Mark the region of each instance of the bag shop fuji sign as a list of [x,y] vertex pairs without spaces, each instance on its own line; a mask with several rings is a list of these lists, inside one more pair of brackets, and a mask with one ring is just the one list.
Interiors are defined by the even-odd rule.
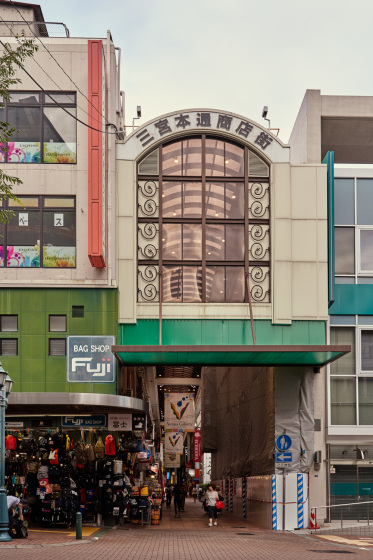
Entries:
[[67,349],[67,381],[73,383],[73,382],[86,383],[111,383],[115,381],[115,362],[113,354],[111,352],[111,346],[115,344],[115,338],[111,336],[70,336],[66,338],[68,342]]

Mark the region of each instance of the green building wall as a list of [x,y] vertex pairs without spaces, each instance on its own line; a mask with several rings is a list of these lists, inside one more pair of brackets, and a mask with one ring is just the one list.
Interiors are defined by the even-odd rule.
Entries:
[[[67,383],[66,364],[66,356],[49,356],[49,338],[65,338],[70,335],[92,336],[97,335],[115,336],[118,341],[118,294],[116,289],[92,289],[88,288],[74,289],[5,288],[0,290],[0,315],[18,315],[18,332],[1,332],[0,337],[5,338],[18,338],[18,356],[0,356],[3,367],[8,371],[14,382],[13,392],[67,392],[116,394],[116,383]],[[67,315],[67,332],[49,332],[49,315]],[[84,306],[84,317],[72,317],[72,306]]]

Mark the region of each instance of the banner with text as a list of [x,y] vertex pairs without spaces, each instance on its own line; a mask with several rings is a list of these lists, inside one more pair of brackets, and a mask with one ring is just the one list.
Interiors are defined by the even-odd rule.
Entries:
[[176,430],[174,431],[165,431],[165,450],[166,454],[171,452],[178,454],[183,454],[184,433]]
[[165,430],[182,429],[186,432],[193,432],[195,427],[194,395],[194,393],[168,393],[164,395],[165,423]]
[[199,463],[201,459],[201,434],[200,430],[196,430],[193,435],[193,460],[195,463]]

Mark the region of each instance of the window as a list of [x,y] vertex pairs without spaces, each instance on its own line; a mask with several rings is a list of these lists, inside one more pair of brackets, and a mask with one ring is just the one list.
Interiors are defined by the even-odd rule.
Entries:
[[270,247],[269,222],[269,166],[246,147],[218,138],[202,135],[164,144],[145,157],[138,165],[138,302],[159,302],[160,292],[164,303],[218,303],[222,302],[239,303],[247,302],[249,298],[248,287],[253,302],[269,302]]
[[61,338],[59,339],[49,339],[49,356],[65,356],[66,354],[66,339]]
[[52,332],[66,332],[67,328],[67,320],[66,315],[49,315],[49,331]]
[[17,356],[18,354],[18,340],[16,339],[0,339],[0,355],[5,356]]
[[72,306],[72,317],[75,318],[83,318],[84,316],[84,306]]
[[19,267],[70,268],[76,266],[76,225],[75,198],[71,197],[34,197],[18,196],[23,206],[21,206],[13,201],[0,201],[0,208],[9,208],[13,211],[14,215],[10,217],[8,224],[0,225],[0,267]]
[[18,316],[16,315],[1,315],[0,318],[0,331],[3,332],[17,332],[18,330]]
[[6,148],[0,152],[0,163],[76,163],[76,93],[13,92],[9,102],[4,100],[4,107],[0,118],[11,124],[16,130],[7,143]]

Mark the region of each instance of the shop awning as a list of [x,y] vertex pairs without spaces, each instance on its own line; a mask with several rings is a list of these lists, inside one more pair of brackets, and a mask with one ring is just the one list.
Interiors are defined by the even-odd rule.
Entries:
[[254,346],[242,345],[209,345],[177,346],[165,345],[161,346],[117,345],[112,347],[112,351],[119,362],[125,365],[146,365],[150,366],[171,365],[227,366],[304,366],[321,367],[343,356],[351,351],[351,347],[346,345],[306,345],[302,346],[290,345],[258,345]]

